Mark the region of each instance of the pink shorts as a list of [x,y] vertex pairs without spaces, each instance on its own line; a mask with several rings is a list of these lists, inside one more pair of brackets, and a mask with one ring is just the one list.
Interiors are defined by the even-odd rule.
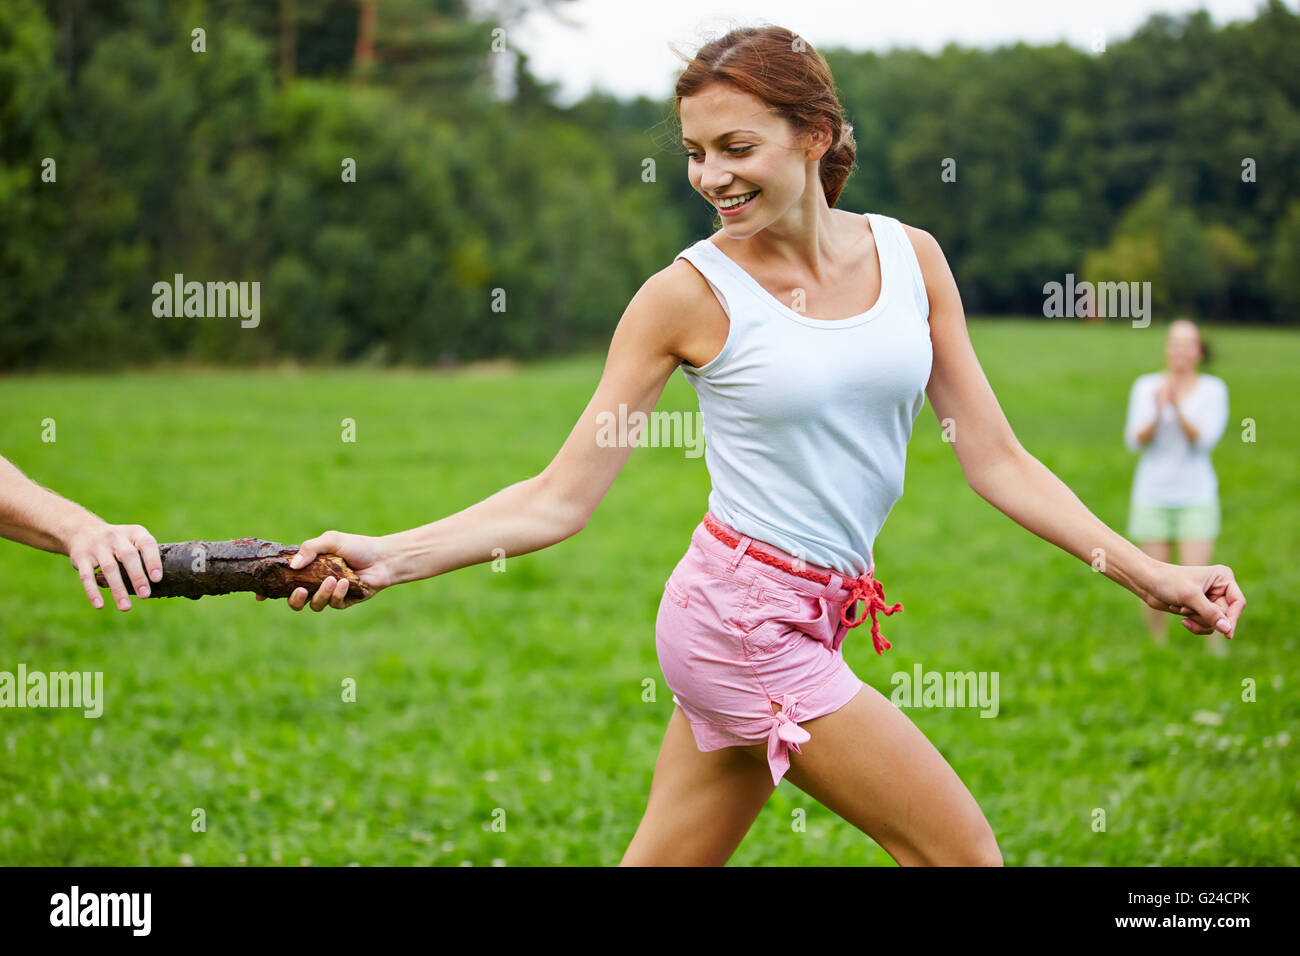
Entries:
[[[772,545],[745,536],[709,515],[709,519],[740,540],[731,548],[700,523],[692,534],[690,546],[667,580],[656,620],[656,646],[660,665],[675,702],[688,717],[698,749],[703,752],[767,741],[767,760],[776,786],[790,767],[789,751],[812,736],[797,723],[838,711],[864,686],[842,657],[839,647],[846,633],[856,605],[853,580],[823,567],[801,566],[830,577],[824,585],[762,562],[746,551],[749,545],[799,567],[794,556]],[[773,713],[771,703],[780,704],[780,712]]]

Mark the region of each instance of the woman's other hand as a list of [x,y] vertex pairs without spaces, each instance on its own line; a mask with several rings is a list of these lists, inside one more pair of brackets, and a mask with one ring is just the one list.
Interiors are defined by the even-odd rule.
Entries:
[[1230,568],[1223,565],[1201,566],[1183,566],[1162,562],[1145,600],[1150,607],[1183,616],[1182,625],[1194,634],[1205,635],[1217,631],[1229,638],[1233,636],[1246,602]]

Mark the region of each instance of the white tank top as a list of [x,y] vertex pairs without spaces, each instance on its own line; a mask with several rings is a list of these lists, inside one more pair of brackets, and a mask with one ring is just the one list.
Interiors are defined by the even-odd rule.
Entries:
[[879,299],[869,311],[842,320],[813,319],[784,305],[706,237],[680,252],[711,284],[731,322],[722,352],[704,366],[680,365],[697,394],[703,421],[706,466],[712,483],[707,508],[719,519],[744,534],[772,544],[814,565],[854,577],[874,569],[873,542],[904,488],[906,445],[924,400],[932,363],[928,300],[919,263],[900,221],[868,212],[880,263],[882,286]]

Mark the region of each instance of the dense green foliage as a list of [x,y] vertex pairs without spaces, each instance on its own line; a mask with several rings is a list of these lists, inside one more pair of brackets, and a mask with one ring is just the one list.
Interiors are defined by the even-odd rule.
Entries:
[[[674,448],[638,448],[584,531],[548,550],[393,588],[348,611],[299,612],[244,596],[139,601],[129,613],[90,610],[68,560],[0,541],[0,670],[102,670],[105,712],[95,720],[69,710],[5,710],[0,725],[0,861],[11,864],[439,864],[610,864],[618,861],[640,818],[672,701],[655,657],[654,622],[664,583],[705,509],[709,485],[703,461]],[[1300,421],[1292,394],[1300,343],[1285,331],[1214,327],[1215,370],[1230,386],[1231,424],[1213,456],[1222,487],[1224,529],[1214,559],[1232,566],[1249,601],[1226,659],[1215,658],[1170,615],[1168,648],[1151,645],[1138,598],[1010,521],[971,492],[930,408],[922,410],[910,445],[906,488],[876,544],[880,581],[905,611],[881,620],[893,650],[878,658],[864,627],[849,633],[843,651],[858,676],[888,696],[897,671],[997,671],[1001,708],[990,720],[973,708],[906,711],[952,764],[986,812],[1008,864],[1300,865],[1296,595],[1300,590],[1300,521],[1294,440]],[[161,541],[255,535],[294,543],[332,527],[374,535],[412,527],[457,511],[545,467],[590,397],[602,368],[599,354],[502,371],[156,372],[117,377],[27,376],[0,382],[0,448],[31,475],[114,520],[144,523]],[[975,321],[970,332],[989,379],[1020,440],[1105,521],[1122,532],[1135,460],[1120,438],[1132,378],[1161,366],[1162,331],[1111,323],[1067,327],[1041,321]],[[784,781],[733,859],[736,864],[892,864],[882,849]],[[694,410],[691,388],[675,374],[658,408]],[[342,418],[356,420],[356,443],[340,442]],[[57,441],[41,441],[43,419],[57,422]],[[808,811],[806,833],[791,828],[795,808]],[[1256,441],[1242,441],[1242,419],[1256,420]],[[356,681],[356,702],[341,699],[346,679]],[[206,811],[206,831],[192,829],[196,807]],[[1092,829],[1096,809],[1106,811],[1105,833]]]
[[[362,62],[355,0],[313,3],[3,0],[0,36],[0,369],[134,365],[180,356],[244,363],[296,359],[410,364],[561,352],[605,340],[638,285],[711,227],[712,210],[689,188],[670,97],[620,102],[599,94],[563,110],[516,56],[510,91],[497,89],[517,23],[474,22],[460,0],[405,0],[380,3],[373,58]],[[847,210],[884,212],[933,232],[949,257],[969,309],[983,313],[1041,313],[1044,285],[1071,273],[1100,281],[1152,281],[1156,307],[1223,321],[1295,321],[1300,296],[1300,17],[1273,0],[1252,21],[1217,26],[1204,14],[1158,16],[1098,54],[1064,45],[870,53],[825,49],[860,149],[857,170],[839,202]],[[155,317],[153,286],[179,273],[196,282],[259,282],[262,319],[254,330],[224,318]],[[205,52],[195,52],[192,30],[205,29]],[[955,161],[955,182],[941,178],[946,159]],[[347,159],[355,161],[355,182],[344,181]]]

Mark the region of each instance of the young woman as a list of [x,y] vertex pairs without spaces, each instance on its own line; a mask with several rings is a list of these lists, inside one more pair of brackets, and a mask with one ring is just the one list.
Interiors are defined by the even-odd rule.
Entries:
[[[1131,388],[1124,434],[1126,448],[1141,453],[1132,487],[1127,533],[1145,553],[1161,561],[1169,561],[1171,544],[1177,542],[1179,563],[1200,566],[1208,563],[1220,525],[1218,480],[1209,456],[1223,434],[1228,420],[1228,388],[1221,378],[1198,371],[1198,364],[1208,357],[1196,325],[1185,318],[1170,323],[1165,349],[1166,370],[1140,375]],[[1145,611],[1153,640],[1165,644],[1167,618],[1159,610],[1146,606]],[[1211,652],[1226,654],[1226,640],[1220,633],[1209,634]]]
[[[1098,520],[1051,472],[1020,446],[1002,413],[969,343],[957,287],[938,244],[929,234],[882,215],[859,215],[833,208],[852,167],[855,151],[824,59],[788,29],[738,29],[700,49],[675,85],[690,183],[720,214],[721,231],[690,246],[636,292],[613,335],[604,371],[592,399],[555,458],[541,473],[432,524],[379,538],[331,532],[303,543],[298,565],[321,553],[341,554],[375,590],[490,560],[495,547],[513,556],[542,549],[581,531],[624,464],[630,448],[602,446],[598,416],[625,406],[649,415],[673,371],[682,367],[705,410],[706,462],[713,484],[708,511],[665,587],[656,630],[658,657],[675,701],[653,776],[646,812],[622,860],[623,864],[724,864],[783,776],[869,835],[901,864],[1001,864],[999,847],[978,805],[951,767],[902,711],[852,673],[839,651],[846,632],[870,614],[877,651],[888,649],[873,614],[889,610],[874,574],[872,542],[902,489],[906,441],[926,395],[955,440],[953,446],[971,488],[1015,521],[1087,563],[1104,548],[1104,574],[1201,635],[1216,627],[1230,634],[1246,603],[1228,567],[1177,567],[1151,558]],[[309,602],[313,610],[344,607],[347,583],[327,579]],[[288,601],[295,611],[308,604],[301,588]]]

